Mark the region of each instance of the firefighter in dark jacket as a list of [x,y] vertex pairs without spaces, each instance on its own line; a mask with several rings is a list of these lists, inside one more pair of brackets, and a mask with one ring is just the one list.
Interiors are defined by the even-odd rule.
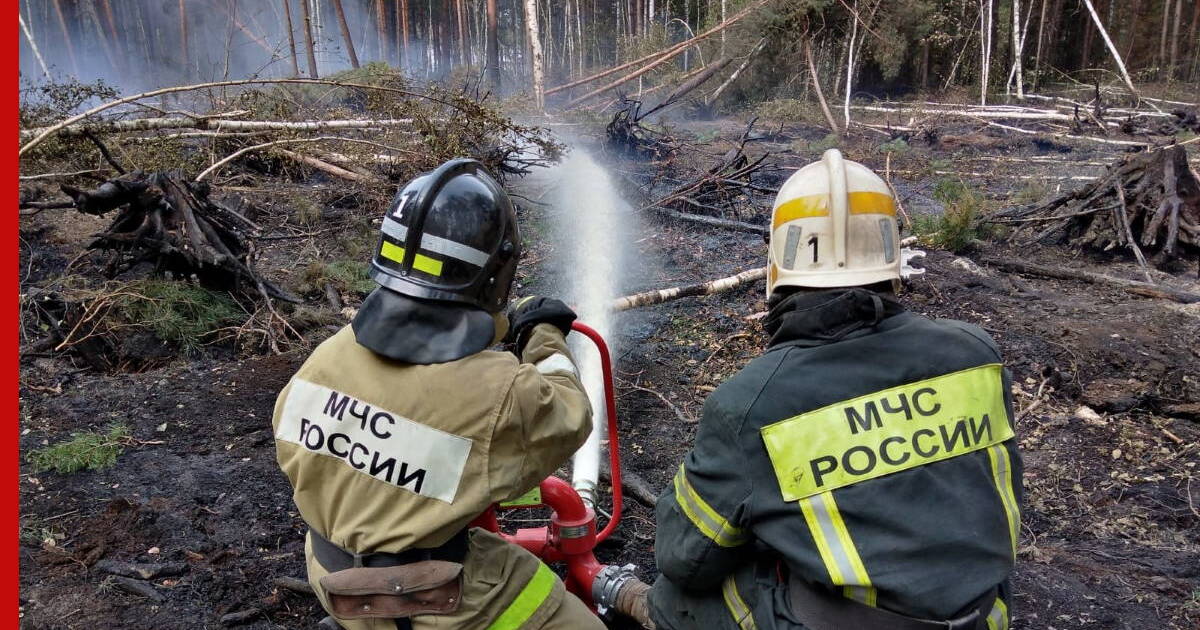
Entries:
[[995,342],[977,326],[952,320],[932,320],[906,311],[893,297],[903,264],[893,199],[887,185],[867,168],[831,150],[786,180],[774,205],[768,259],[769,349],[721,386],[707,399],[695,442],[657,506],[656,561],[661,574],[649,595],[651,614],[659,629],[958,630],[1006,630],[1011,602],[1008,578],[1013,568],[1020,524],[1021,464],[1014,438],[1010,380]]

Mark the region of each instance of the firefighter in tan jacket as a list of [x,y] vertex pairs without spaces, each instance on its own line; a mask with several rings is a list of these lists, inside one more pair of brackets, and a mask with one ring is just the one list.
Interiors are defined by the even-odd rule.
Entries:
[[[306,549],[309,580],[333,622],[349,630],[428,628],[533,629],[604,628],[597,618],[533,554],[468,524],[491,504],[520,496],[558,468],[583,443],[591,428],[590,406],[564,340],[576,315],[559,300],[528,298],[503,315],[520,250],[515,215],[507,195],[477,161],[454,160],[409,184],[397,196],[383,221],[381,245],[372,263],[371,276],[382,285],[369,296],[351,324],[320,345],[279,395],[273,419],[279,463],[294,488],[294,499],[309,528]],[[515,342],[517,354],[485,350],[504,338]]]

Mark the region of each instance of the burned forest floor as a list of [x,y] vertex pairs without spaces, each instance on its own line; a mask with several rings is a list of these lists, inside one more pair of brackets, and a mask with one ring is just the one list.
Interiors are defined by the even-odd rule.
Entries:
[[[138,332],[125,335],[125,360],[104,370],[39,339],[37,321],[26,322],[21,365],[21,607],[25,628],[308,628],[323,616],[313,597],[287,588],[280,578],[303,578],[303,526],[275,460],[270,422],[275,396],[314,345],[337,329],[369,288],[357,266],[368,259],[383,201],[318,177],[309,182],[214,186],[214,194],[244,200],[258,223],[276,225],[286,237],[263,241],[259,271],[305,300],[287,315],[303,337],[272,351],[236,322],[184,354]],[[968,234],[957,253],[926,245],[925,273],[908,281],[899,299],[916,313],[977,323],[997,340],[1013,373],[1017,431],[1027,468],[1013,626],[1019,629],[1196,628],[1200,614],[1200,304],[1181,304],[1104,285],[1004,272],[986,261],[1007,259],[1134,279],[1143,277],[1132,256],[1010,241],[998,231]],[[721,293],[617,313],[613,332],[623,463],[656,490],[665,489],[691,442],[705,396],[766,346],[760,315],[766,308],[761,281]],[[628,221],[607,246],[625,251],[617,295],[697,283],[763,266],[766,250],[761,235],[696,224],[635,209],[703,169],[741,143],[749,157],[772,153],[758,184],[768,190],[830,145],[823,129],[761,120],[746,138],[746,119],[667,124],[700,157],[655,182],[646,161],[609,155],[581,125],[564,127],[581,136],[629,202]],[[964,185],[989,209],[1031,203],[1100,174],[1123,148],[975,131],[930,143],[865,132],[841,143],[845,155],[889,176],[915,226],[944,212],[945,188]],[[551,204],[554,171],[514,181],[526,245],[515,294],[568,292],[576,271],[560,262],[562,252],[587,235],[562,234],[550,215],[582,210]],[[22,295],[33,301],[47,278],[86,272],[85,245],[107,222],[67,210],[47,210],[21,222]],[[653,580],[654,510],[627,496],[625,517],[615,536],[597,551],[602,562],[636,563],[644,580]],[[65,473],[24,458],[89,431],[119,451],[112,466]],[[1150,272],[1157,285],[1200,293],[1195,254],[1164,271]],[[720,218],[759,225],[769,221],[770,195],[759,191]]]

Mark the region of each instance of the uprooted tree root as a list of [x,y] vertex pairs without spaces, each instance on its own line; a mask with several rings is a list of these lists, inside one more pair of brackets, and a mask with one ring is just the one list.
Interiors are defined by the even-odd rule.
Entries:
[[90,192],[63,185],[63,192],[72,199],[71,208],[100,217],[116,210],[114,220],[87,247],[110,253],[103,271],[109,279],[130,271],[136,276],[147,273],[176,280],[148,278],[118,285],[108,284],[94,288],[47,287],[36,302],[36,318],[46,327],[53,351],[73,351],[95,369],[139,369],[159,362],[164,348],[173,347],[189,352],[212,340],[215,329],[225,327],[238,338],[259,336],[270,351],[280,352],[280,341],[301,336],[275,308],[275,299],[293,303],[302,302],[254,269],[255,239],[260,227],[237,211],[210,200],[208,184],[187,181],[180,171],[150,173],[136,172],[108,181]]
[[1039,206],[1002,211],[989,217],[990,222],[1013,225],[1012,238],[1029,242],[1052,242],[1107,250],[1117,247],[1128,247],[1142,264],[1146,264],[1143,249],[1156,254],[1158,262],[1165,262],[1183,254],[1183,250],[1200,251],[1200,182],[1188,165],[1185,147],[1174,146],[1128,155],[1110,167],[1105,175],[1081,188],[1061,195]]
[[136,173],[109,181],[92,191],[83,191],[66,185],[62,190],[72,198],[78,211],[99,216],[120,208],[107,231],[102,233],[89,245],[90,249],[108,250],[114,254],[106,269],[110,277],[141,263],[150,262],[159,272],[170,272],[181,277],[196,277],[202,286],[210,289],[256,293],[263,299],[277,298],[294,302],[300,301],[257,273],[251,266],[254,249],[252,234],[258,226],[244,216],[209,199],[209,186],[187,181],[179,171]]
[[670,161],[678,150],[678,144],[670,135],[649,129],[639,123],[641,117],[639,113],[641,106],[639,101],[623,98],[618,109],[606,127],[606,146],[613,154],[629,159],[662,162]]

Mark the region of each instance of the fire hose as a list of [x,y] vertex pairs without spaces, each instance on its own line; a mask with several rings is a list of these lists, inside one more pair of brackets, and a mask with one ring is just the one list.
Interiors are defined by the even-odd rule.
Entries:
[[[542,480],[536,492],[528,493],[521,501],[493,506],[475,521],[474,525],[499,534],[507,540],[528,550],[545,563],[564,563],[567,569],[564,581],[568,589],[602,617],[613,611],[629,616],[648,628],[654,627],[647,614],[645,593],[650,587],[635,576],[635,565],[602,565],[594,555],[595,547],[611,535],[620,522],[623,500],[617,419],[610,353],[606,342],[598,332],[583,323],[574,322],[573,330],[590,339],[599,352],[603,379],[603,407],[593,402],[594,409],[605,416],[606,424],[593,427],[593,434],[580,450],[595,449],[585,455],[584,467],[592,467],[588,460],[598,462],[603,425],[607,430],[612,492],[611,516],[603,528],[597,531],[595,480],[586,473],[575,476],[576,486],[554,476]],[[518,529],[512,534],[501,531],[497,513],[503,511],[548,506],[552,511],[548,526]],[[590,495],[586,502],[580,492]]]

